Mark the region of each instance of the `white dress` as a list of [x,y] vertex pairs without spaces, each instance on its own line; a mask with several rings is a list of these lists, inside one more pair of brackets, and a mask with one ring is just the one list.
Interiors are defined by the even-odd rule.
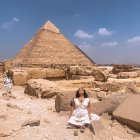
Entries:
[[72,114],[72,115],[69,120],[68,123],[78,126],[82,126],[86,124],[90,124],[92,120],[93,121],[96,120],[100,120],[100,117],[98,115],[91,113],[91,121],[89,118],[88,111],[87,106],[88,108],[89,98],[85,98],[83,102],[81,102],[83,103],[79,102],[78,98],[74,98],[75,106],[75,108]]
[[7,92],[10,93],[11,91],[11,79],[7,77],[4,81],[5,83]]

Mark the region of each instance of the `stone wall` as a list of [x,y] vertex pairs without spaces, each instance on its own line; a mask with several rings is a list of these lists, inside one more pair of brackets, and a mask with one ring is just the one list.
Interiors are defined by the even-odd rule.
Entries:
[[13,73],[12,79],[14,84],[14,85],[21,86],[25,85],[29,79],[52,79],[50,80],[56,79],[54,80],[59,79],[65,79],[66,75],[65,76],[65,71],[60,69],[43,68],[25,68],[21,67],[23,68],[17,68],[9,70]]
[[134,70],[133,67],[133,65],[129,64],[123,64],[121,65],[114,65],[112,72],[112,73],[116,74],[122,72],[130,72]]

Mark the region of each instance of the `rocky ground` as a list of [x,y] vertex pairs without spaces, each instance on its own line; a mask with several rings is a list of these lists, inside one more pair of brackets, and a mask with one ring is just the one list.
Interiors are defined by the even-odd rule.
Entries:
[[[97,139],[95,135],[88,129],[85,130],[85,133],[80,133],[79,129],[67,129],[68,113],[69,112],[63,112],[57,113],[55,110],[55,97],[54,97],[50,99],[40,99],[31,97],[25,94],[24,93],[24,87],[14,86],[13,87],[12,92],[12,96],[3,95],[4,92],[5,94],[5,88],[2,84],[1,86],[0,93],[0,140],[55,140],[88,140]],[[140,134],[131,129],[124,125],[123,125],[116,121],[111,119],[107,114],[103,114],[101,117],[101,121],[105,129],[104,130],[102,138],[104,140],[140,140]],[[78,131],[78,136],[74,136],[73,133],[74,131]]]

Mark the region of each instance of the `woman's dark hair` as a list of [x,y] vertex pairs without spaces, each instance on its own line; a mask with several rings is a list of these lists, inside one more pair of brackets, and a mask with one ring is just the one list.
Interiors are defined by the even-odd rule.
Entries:
[[[76,93],[76,98],[79,98],[80,97],[79,92],[81,89],[78,89]],[[84,92],[84,98],[88,98],[88,96],[85,90],[86,89],[82,89]]]

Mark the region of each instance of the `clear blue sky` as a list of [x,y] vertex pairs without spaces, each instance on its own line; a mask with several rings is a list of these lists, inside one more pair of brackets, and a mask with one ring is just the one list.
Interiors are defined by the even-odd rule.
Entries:
[[81,48],[86,53],[97,63],[127,63],[140,64],[140,0],[0,0],[0,60],[13,58],[18,52],[34,35],[41,26],[48,20],[52,21],[68,39]]

